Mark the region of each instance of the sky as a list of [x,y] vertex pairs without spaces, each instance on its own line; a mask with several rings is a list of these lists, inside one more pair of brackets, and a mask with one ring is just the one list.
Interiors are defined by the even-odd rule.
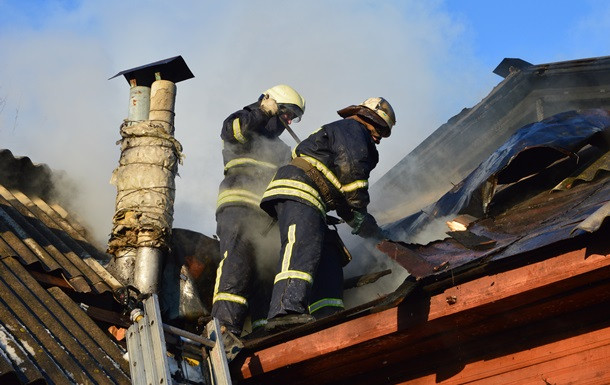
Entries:
[[[174,225],[210,235],[215,234],[215,203],[222,172],[220,128],[225,116],[256,100],[263,91],[277,84],[289,84],[304,96],[308,104],[302,122],[291,126],[302,139],[322,125],[338,119],[337,110],[375,96],[384,96],[396,110],[397,124],[391,137],[379,144],[380,162],[370,178],[372,184],[437,128],[466,107],[473,107],[503,79],[492,72],[504,57],[520,58],[534,64],[610,55],[610,3],[603,1],[553,1],[405,0],[312,0],[305,2],[262,0],[207,1],[197,0],[170,1],[0,0],[0,147],[64,173],[76,181],[76,191],[68,191],[70,204],[100,243],[106,243],[112,226],[116,188],[108,182],[120,156],[119,128],[128,111],[129,86],[123,77],[108,79],[121,71],[181,54],[196,77],[177,84],[175,137],[183,145],[185,158],[176,181]],[[285,133],[283,140],[294,146],[292,138]]]

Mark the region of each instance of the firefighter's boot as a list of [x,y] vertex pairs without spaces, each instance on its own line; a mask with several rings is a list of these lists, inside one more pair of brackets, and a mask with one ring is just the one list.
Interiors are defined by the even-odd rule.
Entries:
[[276,333],[309,323],[315,321],[315,317],[309,314],[289,314],[285,315],[280,315],[268,320],[267,324],[265,326],[265,330],[269,333]]

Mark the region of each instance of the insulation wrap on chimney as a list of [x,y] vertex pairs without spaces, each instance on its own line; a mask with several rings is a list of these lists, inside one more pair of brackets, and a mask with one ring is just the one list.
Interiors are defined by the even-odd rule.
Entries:
[[118,167],[113,172],[111,183],[117,187],[116,208],[111,236],[108,245],[108,252],[118,256],[123,248],[152,247],[165,251],[169,248],[173,218],[173,208],[175,196],[175,178],[178,166],[182,159],[182,146],[173,136],[174,105],[176,87],[173,82],[158,80],[151,85],[150,119],[135,123],[126,120],[121,126],[120,133],[122,138],[118,143],[121,147],[121,154]]

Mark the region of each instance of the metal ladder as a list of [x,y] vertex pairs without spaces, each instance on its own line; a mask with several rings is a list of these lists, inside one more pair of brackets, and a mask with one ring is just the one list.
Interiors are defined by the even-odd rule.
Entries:
[[[133,385],[169,385],[173,384],[169,368],[164,331],[184,338],[201,345],[203,357],[206,361],[209,372],[210,385],[232,385],[227,359],[221,334],[220,325],[217,319],[212,319],[206,326],[207,338],[162,323],[158,298],[157,294],[152,294],[142,301],[143,309],[135,308],[131,314],[132,323],[127,332],[127,347],[129,355],[131,380]],[[207,352],[204,356],[203,351]]]

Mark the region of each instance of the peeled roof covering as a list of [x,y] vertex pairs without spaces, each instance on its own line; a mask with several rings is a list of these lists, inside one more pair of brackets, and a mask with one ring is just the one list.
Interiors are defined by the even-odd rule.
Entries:
[[3,149],[0,153],[0,236],[0,258],[15,257],[24,265],[35,268],[58,277],[63,277],[74,290],[85,293],[89,292],[100,293],[111,291],[120,285],[98,262],[108,257],[97,249],[87,239],[86,231],[57,203],[53,199],[53,175],[47,166],[33,164],[28,157],[14,157],[10,151]]
[[583,111],[568,111],[521,128],[502,146],[483,162],[461,183],[442,197],[434,204],[417,213],[389,225],[387,229],[395,240],[404,240],[437,221],[449,221],[458,216],[466,217],[467,230],[446,232],[451,237],[424,245],[387,241],[378,247],[418,278],[439,274],[460,267],[462,271],[482,263],[514,256],[562,241],[568,240],[599,230],[610,212],[609,204],[610,196],[609,160],[610,112],[597,109]]

